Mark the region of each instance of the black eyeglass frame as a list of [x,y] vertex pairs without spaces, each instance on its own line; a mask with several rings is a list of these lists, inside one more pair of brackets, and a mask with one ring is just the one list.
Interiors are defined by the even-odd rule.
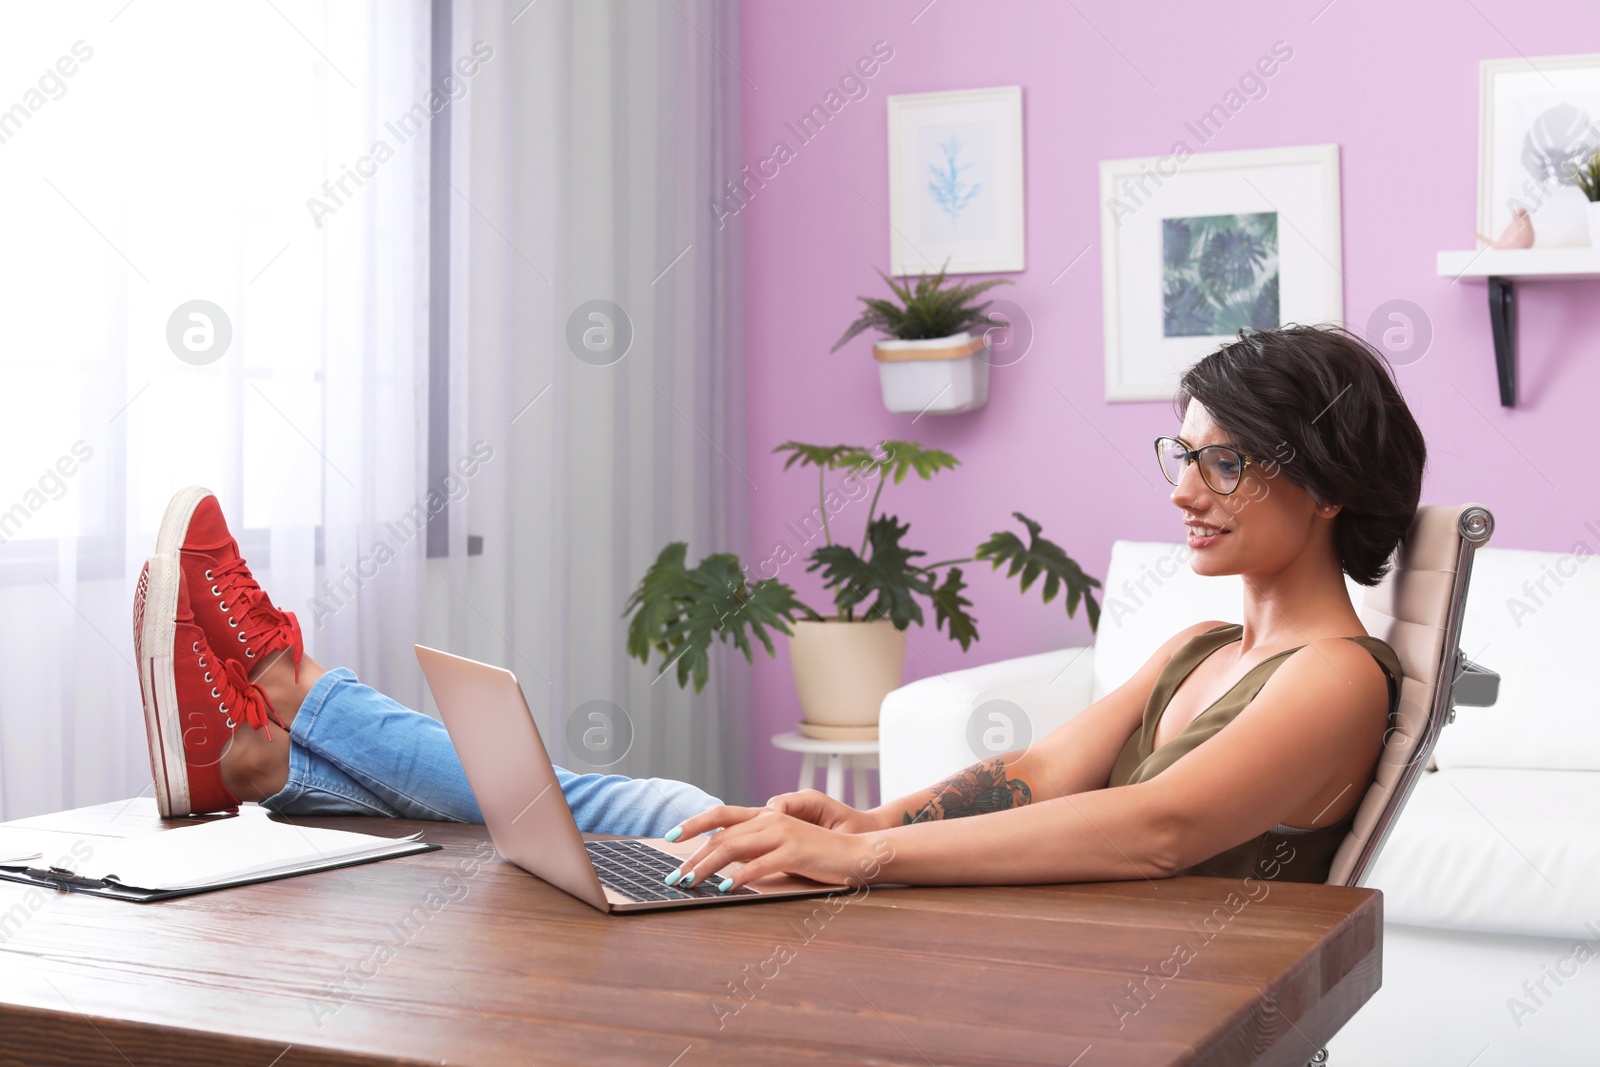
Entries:
[[[1214,444],[1195,449],[1177,437],[1164,435],[1155,439],[1154,445],[1158,460],[1158,466],[1169,483],[1175,486],[1179,483],[1168,474],[1163,460],[1163,442],[1171,442],[1184,455],[1187,462],[1199,468],[1201,479],[1211,491],[1221,496],[1232,496],[1243,483],[1245,470],[1255,462],[1253,458],[1228,445]],[[1232,488],[1225,490],[1213,485],[1207,476],[1205,466],[1200,462],[1201,454],[1212,451],[1228,452],[1239,459],[1239,473],[1237,481]]]

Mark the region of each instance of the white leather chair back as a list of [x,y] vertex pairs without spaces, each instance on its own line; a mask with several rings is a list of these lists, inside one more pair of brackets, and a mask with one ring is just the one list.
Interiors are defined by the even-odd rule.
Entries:
[[1401,662],[1403,676],[1396,713],[1390,727],[1374,781],[1357,810],[1354,824],[1335,856],[1327,884],[1354,885],[1365,875],[1427,762],[1442,729],[1453,716],[1452,690],[1458,669],[1460,631],[1474,550],[1487,542],[1494,526],[1491,514],[1479,505],[1448,507],[1423,505],[1418,511],[1394,567],[1379,585],[1366,589],[1358,612],[1368,633],[1389,643]]

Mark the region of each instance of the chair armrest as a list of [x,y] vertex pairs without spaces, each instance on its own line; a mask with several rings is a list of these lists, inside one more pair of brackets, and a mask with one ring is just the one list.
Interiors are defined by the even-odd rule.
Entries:
[[1452,683],[1451,707],[1487,707],[1496,704],[1501,679],[1499,674],[1472,661],[1458,650],[1456,673]]
[[1094,648],[1074,647],[932,676],[896,689],[886,696],[880,708],[880,796],[887,802],[931,785],[980,760],[1025,746],[1054,730],[1092,703]]

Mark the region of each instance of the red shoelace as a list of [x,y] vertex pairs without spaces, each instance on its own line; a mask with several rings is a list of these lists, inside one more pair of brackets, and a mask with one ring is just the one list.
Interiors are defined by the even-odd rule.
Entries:
[[249,680],[248,675],[242,664],[235,660],[226,660],[223,667],[225,677],[234,687],[234,694],[247,726],[265,731],[267,739],[271,740],[269,721],[274,721],[283,728],[263,689]]
[[238,622],[238,640],[248,647],[286,648],[291,651],[296,683],[303,654],[303,640],[300,627],[294,614],[274,607],[251,574],[244,558],[236,558],[205,571],[215,595],[219,596],[232,621]]
[[[218,702],[218,710],[231,730],[238,725],[232,720],[235,712],[242,713],[245,725],[265,731],[267,739],[271,740],[269,723],[275,723],[282,729],[289,729],[280,720],[262,688],[249,679],[247,670],[236,660],[221,660],[222,677],[214,680],[208,669],[217,667],[214,651],[202,647],[197,640],[194,647],[200,669],[207,671],[205,677],[208,682],[215,681],[210,696]],[[213,661],[208,663],[207,654],[213,656]],[[229,708],[230,699],[234,706]]]

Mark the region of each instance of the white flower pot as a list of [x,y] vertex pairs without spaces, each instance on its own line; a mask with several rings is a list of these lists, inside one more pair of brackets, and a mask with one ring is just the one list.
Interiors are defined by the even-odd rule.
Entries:
[[906,635],[887,620],[862,621],[794,621],[789,642],[791,665],[803,715],[799,728],[804,735],[835,740],[853,738],[868,739],[877,737],[878,711],[885,696],[901,685],[907,645]]
[[1534,248],[1588,246],[1592,226],[1588,224],[1588,200],[1576,186],[1561,185],[1534,211],[1533,220],[1535,231]]
[[1595,248],[1600,249],[1600,201],[1587,203],[1587,213],[1590,245]]
[[964,332],[950,337],[921,340],[883,340],[874,345],[874,357],[878,362],[883,399],[890,412],[954,414],[975,409],[986,403],[990,368],[986,334],[976,337]]

